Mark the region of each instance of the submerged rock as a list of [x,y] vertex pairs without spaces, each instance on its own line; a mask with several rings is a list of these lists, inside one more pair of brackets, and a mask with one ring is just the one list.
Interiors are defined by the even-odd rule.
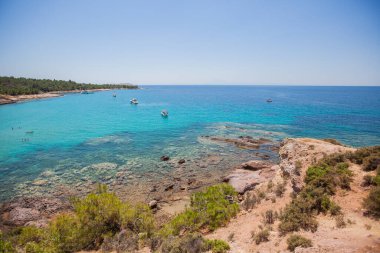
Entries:
[[163,161],[167,161],[171,158],[168,156],[164,155],[162,156],[161,156],[160,160]]
[[253,149],[259,149],[261,144],[265,144],[272,143],[272,141],[268,139],[264,138],[254,139],[250,136],[239,136],[239,138],[228,138],[216,136],[201,136],[204,138],[214,141],[229,143],[233,144],[238,147],[240,148]]
[[38,179],[34,181],[33,180],[32,185],[37,186],[42,186],[47,184],[49,182],[47,180],[39,179]]
[[93,164],[85,168],[89,168],[97,170],[111,170],[116,169],[118,165],[114,163],[106,162],[103,163]]
[[47,170],[42,173],[41,174],[42,177],[50,177],[54,175],[55,173],[54,172],[50,170]]

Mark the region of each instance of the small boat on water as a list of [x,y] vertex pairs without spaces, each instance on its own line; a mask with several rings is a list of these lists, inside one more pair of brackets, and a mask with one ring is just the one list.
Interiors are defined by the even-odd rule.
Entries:
[[272,99],[270,98],[266,100],[266,102],[271,103],[272,101]]
[[82,93],[80,94],[91,94],[94,92],[89,92],[88,90],[84,90],[80,92]]
[[138,100],[135,98],[134,98],[130,100],[130,103],[133,104],[137,105],[138,104]]
[[164,117],[168,117],[169,114],[167,110],[162,110],[161,112],[161,116]]

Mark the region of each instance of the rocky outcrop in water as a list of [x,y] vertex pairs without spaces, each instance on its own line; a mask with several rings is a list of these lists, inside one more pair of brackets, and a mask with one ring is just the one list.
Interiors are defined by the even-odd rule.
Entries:
[[160,157],[160,160],[163,161],[167,161],[171,158],[168,156],[164,155]]
[[229,143],[233,144],[238,147],[240,148],[249,149],[259,149],[261,145],[273,143],[271,140],[264,138],[254,139],[253,137],[249,136],[240,136],[237,138],[228,138],[216,136],[202,136],[202,138],[205,138],[214,141]]

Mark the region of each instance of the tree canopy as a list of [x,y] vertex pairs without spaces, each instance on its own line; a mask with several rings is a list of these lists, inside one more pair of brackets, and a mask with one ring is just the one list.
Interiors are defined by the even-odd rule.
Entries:
[[37,94],[49,92],[60,91],[85,90],[100,89],[134,89],[139,88],[135,85],[129,84],[97,84],[77,83],[71,80],[67,81],[62,80],[38,79],[26,78],[4,77],[0,77],[0,94],[11,95],[22,95]]

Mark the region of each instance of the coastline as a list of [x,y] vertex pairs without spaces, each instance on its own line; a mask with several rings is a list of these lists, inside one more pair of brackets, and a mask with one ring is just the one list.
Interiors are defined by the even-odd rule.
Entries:
[[[21,95],[14,96],[8,95],[0,94],[0,105],[11,104],[15,103],[22,102],[39,99],[43,99],[50,98],[59,97],[63,96],[68,93],[79,93],[83,90],[70,90],[66,91],[60,91],[43,93],[39,94]],[[113,89],[92,89],[89,91],[94,92],[96,92],[112,90]],[[117,88],[120,89],[122,88]]]

